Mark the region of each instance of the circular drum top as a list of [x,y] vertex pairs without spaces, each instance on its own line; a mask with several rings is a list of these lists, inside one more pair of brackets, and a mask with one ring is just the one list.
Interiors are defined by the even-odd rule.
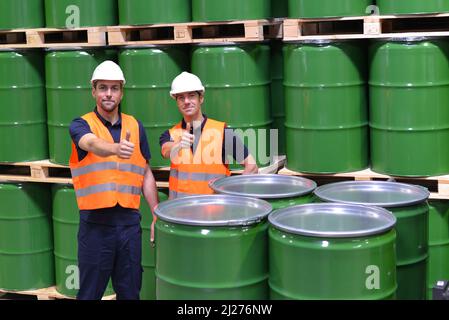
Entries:
[[202,196],[194,196],[177,199],[159,203],[155,210],[155,214],[164,221],[180,224],[199,226],[243,226],[257,223],[264,219],[271,212],[272,208],[270,204],[263,200],[253,198],[224,195],[206,195]]
[[324,185],[316,189],[314,193],[317,197],[324,201],[357,204],[372,205],[382,207],[394,207],[409,206],[421,203],[427,200],[430,195],[429,191],[423,187],[401,183],[380,181],[352,181],[350,182],[342,182]]
[[241,175],[222,178],[213,181],[208,185],[216,192],[222,194],[235,195],[260,198],[265,199],[276,199],[296,197],[311,193],[317,186],[314,181],[300,177],[286,176],[274,174],[257,174],[253,175]]
[[334,238],[350,238],[373,235],[385,232],[393,228],[396,222],[395,216],[384,208],[356,205],[332,203],[319,203],[294,206],[274,211],[268,218],[270,223],[275,227],[286,232],[307,236]]

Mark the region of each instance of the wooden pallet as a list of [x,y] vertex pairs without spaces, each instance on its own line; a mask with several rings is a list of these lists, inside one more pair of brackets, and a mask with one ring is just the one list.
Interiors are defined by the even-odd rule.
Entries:
[[335,18],[309,19],[285,19],[283,25],[284,41],[332,39],[361,39],[380,38],[403,37],[430,36],[449,36],[449,12],[442,14],[404,15],[387,15],[381,16],[377,15]]
[[0,163],[0,181],[25,182],[61,183],[66,184],[72,183],[70,169],[66,166],[54,164],[47,160],[42,161],[7,163]]
[[267,39],[282,38],[282,19],[275,19],[273,20],[251,20],[235,21],[213,22],[199,22],[168,24],[159,24],[136,26],[116,26],[108,27],[108,37],[109,45],[135,45],[158,44],[178,44],[197,43],[241,42],[262,41]]
[[286,168],[282,168],[278,173],[282,175],[302,176],[314,180],[319,185],[343,181],[393,181],[410,184],[419,185],[427,188],[431,193],[431,199],[449,199],[449,175],[429,177],[399,177],[380,174],[374,172],[370,169],[355,172],[332,174],[316,174],[304,173],[292,171]]
[[[19,295],[34,296],[39,300],[50,300],[65,299],[69,299],[73,300],[76,298],[66,296],[61,294],[57,291],[55,286],[52,286],[52,287],[41,289],[22,291],[12,291],[0,289],[0,293],[9,294]],[[115,295],[106,296],[101,299],[103,300],[115,300],[117,295],[113,294]]]
[[89,27],[87,28],[63,29],[44,28],[36,29],[22,29],[0,30],[0,48],[11,48],[15,49],[28,48],[50,48],[73,47],[98,47],[107,45],[107,27]]

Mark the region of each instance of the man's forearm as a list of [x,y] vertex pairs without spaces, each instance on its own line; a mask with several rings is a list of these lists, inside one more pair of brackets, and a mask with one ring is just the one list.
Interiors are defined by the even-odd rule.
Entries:
[[119,146],[119,144],[114,143],[110,143],[104,140],[97,137],[93,134],[86,134],[80,139],[79,143],[79,147],[83,150],[87,152],[91,152],[98,156],[102,157],[106,157],[117,154]]
[[248,157],[240,164],[244,166],[244,170],[242,174],[244,175],[249,174],[257,174],[258,172],[258,167],[254,158],[250,155],[248,155]]
[[171,142],[167,142],[162,146],[161,153],[163,157],[163,158],[173,160],[178,154],[182,147],[181,147],[180,143]]
[[102,157],[106,157],[110,156],[115,155],[117,154],[118,144],[116,143],[110,143],[98,138],[91,140],[88,145],[88,152],[91,152],[98,156]]
[[144,178],[143,185],[143,193],[146,200],[150,208],[152,213],[154,213],[154,208],[159,202],[156,183],[153,175],[151,169],[147,167]]

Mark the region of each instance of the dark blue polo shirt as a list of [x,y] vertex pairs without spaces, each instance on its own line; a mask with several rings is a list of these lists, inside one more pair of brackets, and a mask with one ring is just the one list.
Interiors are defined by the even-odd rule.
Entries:
[[[80,219],[85,222],[112,225],[128,225],[139,224],[141,216],[138,210],[128,208],[124,208],[119,205],[114,206],[116,207],[92,210],[80,210]],[[77,149],[79,160],[83,159],[87,156],[87,152],[79,148],[79,141],[84,135],[92,132],[87,122],[81,118],[77,118],[72,121],[69,129],[71,137]],[[119,112],[119,120],[113,125],[99,114],[95,107],[94,111],[103,124],[107,127],[112,136],[115,143],[119,143],[121,134],[122,126],[121,114]],[[144,158],[149,162],[151,155],[146,134],[143,126],[139,120],[140,150]]]
[[[248,157],[249,152],[246,146],[242,143],[241,139],[234,134],[234,130],[226,127],[225,125],[225,130],[223,138],[222,151],[222,163],[227,163],[227,157],[230,156],[239,163]],[[159,141],[161,148],[163,144],[169,142],[173,142],[170,135],[169,130],[166,130],[160,137]],[[207,118],[207,116],[203,114],[203,120],[201,126],[201,132],[202,134]],[[237,155],[237,150],[243,150],[243,157]],[[183,118],[182,121],[182,128],[186,130],[186,124]],[[227,145],[228,141],[230,143],[232,140],[232,146]],[[191,147],[192,153],[194,152],[193,145]],[[193,134],[193,128],[191,128],[191,134]],[[196,140],[200,138],[199,137],[195,137]],[[194,144],[197,145],[197,143]]]

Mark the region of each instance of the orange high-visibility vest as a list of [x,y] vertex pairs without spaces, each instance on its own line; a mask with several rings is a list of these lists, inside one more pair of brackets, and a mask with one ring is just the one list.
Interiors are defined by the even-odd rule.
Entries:
[[[125,208],[129,208],[138,209],[140,205],[140,197],[147,163],[140,150],[140,143],[139,126],[137,121],[134,117],[121,113],[122,123],[121,139],[125,139],[127,130],[131,132],[130,141],[136,146],[130,159],[122,159],[117,156],[101,157],[89,151],[85,158],[79,161],[77,150],[72,140],[72,152],[70,160],[70,166],[74,188],[75,189],[78,206],[80,210],[89,210],[113,207],[118,204]],[[114,143],[113,138],[109,131],[95,113],[91,112],[82,117],[88,124],[93,134],[107,142]]]
[[[230,176],[228,165],[222,163],[222,148],[223,144],[225,123],[217,121],[211,119],[207,119],[199,140],[198,145],[193,155],[191,148],[187,149],[182,149],[171,160],[169,183],[170,200],[171,199],[194,195],[213,194],[213,190],[208,185],[210,180]],[[178,141],[182,136],[182,121],[168,131],[173,141]]]

